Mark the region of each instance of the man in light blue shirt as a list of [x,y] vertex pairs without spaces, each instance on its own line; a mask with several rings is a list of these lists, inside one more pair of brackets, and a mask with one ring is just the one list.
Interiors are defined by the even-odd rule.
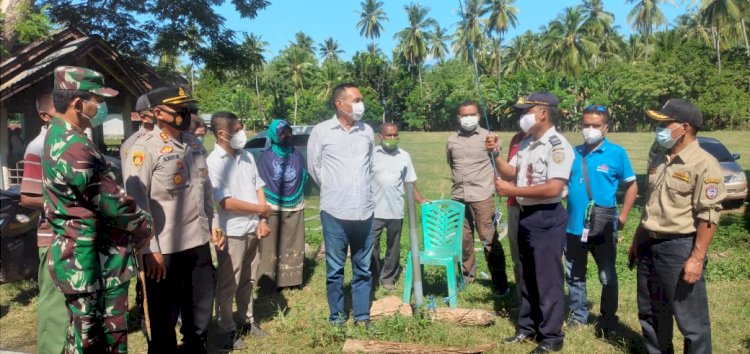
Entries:
[[[597,264],[599,279],[603,287],[601,297],[601,316],[598,322],[598,330],[605,338],[612,339],[617,333],[618,284],[615,264],[617,239],[615,228],[622,229],[637,195],[636,178],[625,150],[620,146],[611,143],[604,137],[608,129],[609,110],[601,105],[590,105],[584,111],[581,127],[585,143],[574,148],[575,158],[568,183],[569,188],[567,209],[569,216],[568,220],[565,255],[566,263],[566,280],[569,290],[569,327],[579,327],[586,324],[588,316],[588,309],[586,289],[586,273],[588,253],[591,252]],[[595,205],[607,208],[617,208],[616,194],[619,184],[623,184],[626,189],[623,206],[618,216],[605,226],[602,232],[595,231],[588,211],[591,199]],[[586,191],[588,182],[590,192]]]
[[373,130],[360,120],[364,113],[363,96],[354,84],[341,84],[332,91],[332,103],[336,110],[334,117],[315,126],[308,141],[307,162],[310,175],[320,188],[320,213],[324,239],[326,260],[327,296],[330,312],[329,321],[335,325],[342,325],[349,317],[344,311],[343,289],[344,285],[344,267],[348,248],[351,248],[352,268],[352,307],[355,322],[368,326],[370,318],[370,303],[371,281],[370,263],[373,237],[372,230],[375,205],[372,189],[374,136]]

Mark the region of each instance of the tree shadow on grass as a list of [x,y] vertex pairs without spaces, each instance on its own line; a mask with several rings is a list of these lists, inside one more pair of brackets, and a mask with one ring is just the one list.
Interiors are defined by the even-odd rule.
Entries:
[[0,305],[0,318],[6,316],[10,310],[11,304],[17,304],[22,306],[26,306],[30,304],[33,299],[38,296],[39,290],[36,282],[30,281],[22,281],[25,283],[17,285],[20,289],[12,298],[5,301]]

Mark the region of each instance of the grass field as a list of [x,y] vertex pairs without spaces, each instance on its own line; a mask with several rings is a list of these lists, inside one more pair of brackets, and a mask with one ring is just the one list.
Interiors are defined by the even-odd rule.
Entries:
[[[270,336],[263,338],[244,338],[251,348],[245,352],[280,353],[339,353],[345,340],[351,338],[409,342],[449,346],[469,346],[487,343],[497,344],[494,353],[523,353],[533,349],[533,344],[507,346],[502,343],[502,338],[512,335],[515,300],[498,300],[492,297],[488,279],[482,279],[466,287],[459,295],[459,306],[465,308],[480,308],[495,311],[499,317],[494,325],[487,327],[464,327],[451,324],[432,322],[423,318],[394,317],[374,322],[369,332],[350,324],[340,330],[327,325],[328,312],[325,294],[325,264],[311,255],[305,263],[305,285],[303,289],[286,291],[276,295],[259,295],[256,301],[256,315]],[[725,212],[710,251],[707,273],[714,348],[715,353],[747,353],[750,348],[750,263],[747,259],[750,249],[750,216],[745,208]],[[580,330],[566,331],[565,352],[601,353],[642,352],[635,293],[635,274],[626,268],[626,255],[641,209],[635,207],[620,237],[617,265],[620,283],[620,303],[621,339],[610,343],[596,338],[592,324]],[[32,281],[0,285],[0,349],[35,352],[36,334],[36,284]],[[415,133],[403,132],[401,137],[402,147],[411,153],[417,172],[420,191],[429,199],[449,198],[451,182],[444,149],[448,133]],[[647,152],[653,139],[653,133],[610,134],[610,141],[626,147],[636,173],[645,174]],[[742,153],[741,165],[750,170],[750,143],[747,132],[722,131],[703,134],[719,138],[731,152]],[[316,207],[319,199],[313,196],[307,199],[306,241],[314,250],[320,245],[322,238]],[[444,276],[438,268],[427,267],[425,277],[425,293],[439,299],[446,295],[443,284]],[[592,320],[598,315],[599,286],[593,259],[588,273]],[[146,352],[145,340],[137,329],[133,329],[129,338],[131,351],[137,353]],[[405,222],[402,246],[402,261],[408,249],[408,227]],[[514,284],[507,241],[504,240],[509,277]],[[682,339],[675,326],[675,348],[682,352]],[[580,144],[582,140],[578,133],[566,134],[572,144]],[[512,133],[504,132],[500,134],[506,148]],[[482,260],[478,260],[480,274],[487,271]],[[390,294],[381,289],[375,295],[376,299]],[[395,295],[400,296],[404,286],[402,280]],[[351,272],[347,270],[347,292]],[[438,299],[437,306],[446,306]]]

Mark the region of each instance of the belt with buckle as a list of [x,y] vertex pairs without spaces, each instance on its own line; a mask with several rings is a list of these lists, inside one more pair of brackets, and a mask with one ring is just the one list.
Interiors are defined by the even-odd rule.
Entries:
[[696,235],[696,233],[695,232],[688,234],[665,233],[662,233],[649,230],[646,230],[648,235],[652,239],[662,240],[673,239],[688,237],[692,237]]

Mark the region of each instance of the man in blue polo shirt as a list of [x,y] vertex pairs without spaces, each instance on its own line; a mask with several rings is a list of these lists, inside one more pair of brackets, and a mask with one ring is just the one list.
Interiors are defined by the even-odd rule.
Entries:
[[[587,324],[588,310],[586,288],[586,275],[588,252],[591,252],[597,264],[600,283],[603,287],[601,297],[601,316],[598,322],[598,329],[605,338],[610,339],[617,334],[618,281],[615,266],[617,235],[615,229],[622,229],[637,195],[636,179],[626,152],[623,147],[611,143],[604,137],[608,130],[609,111],[605,106],[591,105],[584,110],[581,127],[585,143],[574,148],[575,158],[568,183],[569,190],[567,209],[569,215],[568,220],[565,255],[566,263],[566,280],[569,290],[569,310],[568,327],[573,328]],[[626,189],[623,204],[618,216],[616,212],[616,194],[619,184],[623,184]],[[603,228],[595,226],[602,220],[610,220],[600,217],[611,212],[611,221],[605,223]],[[595,217],[591,216],[594,206],[609,208]]]

